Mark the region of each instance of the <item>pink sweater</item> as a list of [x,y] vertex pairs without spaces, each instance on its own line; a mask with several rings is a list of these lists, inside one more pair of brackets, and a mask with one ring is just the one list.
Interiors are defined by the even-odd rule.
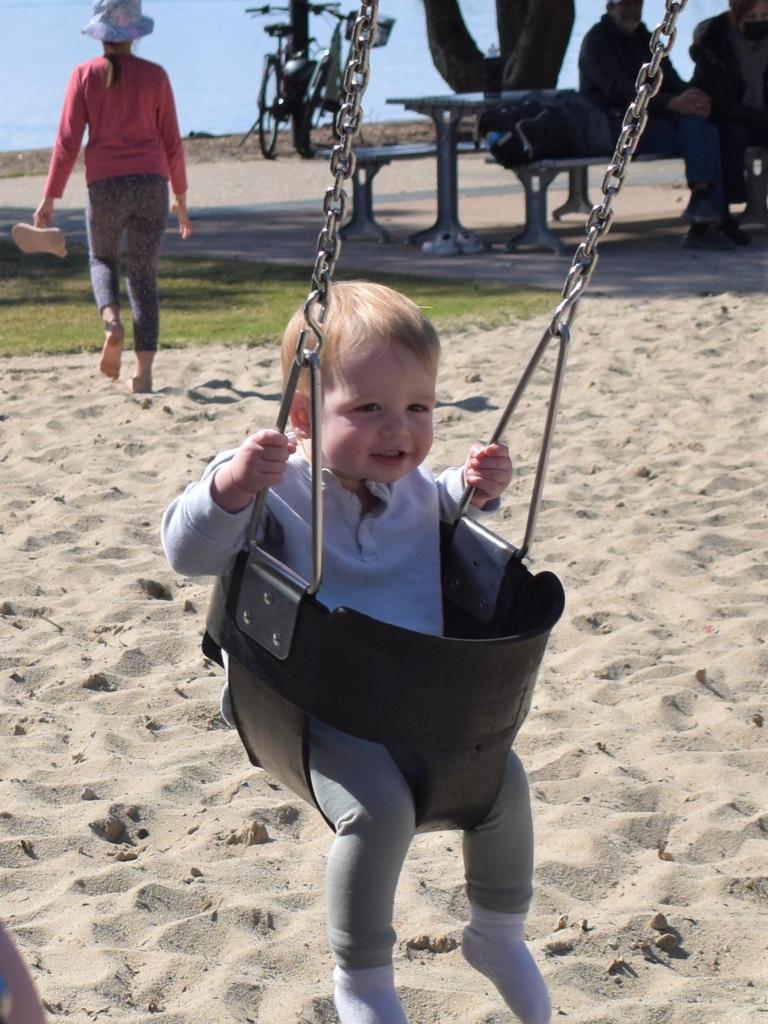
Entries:
[[85,150],[85,167],[87,184],[108,178],[136,174],[158,174],[170,179],[173,193],[179,195],[188,191],[184,155],[170,82],[163,67],[131,55],[119,57],[121,74],[117,86],[111,89],[106,88],[107,62],[102,56],[85,62],[74,69],[69,81],[44,193],[51,198],[61,198],[78,155],[85,128],[88,127],[88,140]]

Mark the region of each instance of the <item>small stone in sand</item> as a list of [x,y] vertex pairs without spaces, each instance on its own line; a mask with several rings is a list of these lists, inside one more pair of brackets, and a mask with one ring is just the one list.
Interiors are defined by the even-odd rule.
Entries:
[[568,925],[568,917],[565,913],[559,916],[554,929],[555,931],[565,929]]
[[111,843],[120,843],[125,841],[127,837],[125,827],[122,821],[113,815],[103,819],[99,819],[89,823],[89,827],[101,838]]
[[429,951],[437,954],[451,951],[457,948],[457,942],[452,936],[440,936],[434,938],[425,934],[413,938],[406,941],[406,948],[421,951]]
[[706,669],[702,668],[695,671],[695,678],[700,684],[705,684],[707,680],[707,676]]
[[648,922],[648,927],[658,931],[665,931],[668,927],[668,922],[664,914],[660,912],[656,912]]
[[111,692],[116,689],[115,685],[102,673],[97,672],[92,674],[82,683],[82,687],[95,691]]
[[80,798],[82,800],[94,800],[98,799],[97,795],[94,790],[90,787],[86,787],[81,791]]
[[654,941],[656,946],[666,952],[672,952],[678,947],[679,942],[676,936],[669,932],[661,933]]
[[607,972],[610,975],[617,975],[628,971],[629,967],[626,960],[620,956],[615,958],[608,967]]
[[133,849],[121,849],[116,853],[115,858],[118,861],[124,862],[137,860],[139,855],[137,851]]
[[266,826],[259,822],[253,821],[248,825],[237,831],[233,831],[226,837],[225,841],[226,845],[242,844],[248,846],[265,843],[269,841],[269,835]]
[[674,861],[674,856],[666,848],[666,843],[660,843],[658,850],[658,858],[665,861]]
[[764,716],[760,712],[756,712],[752,717],[752,723],[759,727],[762,727],[764,723]]
[[192,877],[202,877],[203,873],[202,870],[196,867],[190,868],[190,873]]
[[196,613],[197,609],[194,603],[190,600],[186,599],[183,606],[183,611],[186,613]]
[[24,725],[20,723],[15,723],[13,731],[13,735],[21,736],[26,735],[27,731]]

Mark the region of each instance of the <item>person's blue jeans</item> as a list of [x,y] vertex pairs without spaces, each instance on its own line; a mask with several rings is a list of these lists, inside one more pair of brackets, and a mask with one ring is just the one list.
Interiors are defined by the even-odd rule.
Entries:
[[716,126],[706,118],[696,115],[671,115],[667,117],[649,116],[637,152],[682,157],[685,163],[687,182],[689,186],[704,181],[711,183],[711,199],[718,209],[725,209],[723,189],[719,134]]

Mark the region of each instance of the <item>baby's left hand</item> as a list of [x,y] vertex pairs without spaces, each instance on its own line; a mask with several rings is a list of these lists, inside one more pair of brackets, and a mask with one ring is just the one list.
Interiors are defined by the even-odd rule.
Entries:
[[497,443],[485,446],[477,443],[470,448],[463,470],[465,485],[474,487],[475,491],[471,503],[481,509],[490,501],[500,496],[509,484],[512,476],[512,464],[506,445]]

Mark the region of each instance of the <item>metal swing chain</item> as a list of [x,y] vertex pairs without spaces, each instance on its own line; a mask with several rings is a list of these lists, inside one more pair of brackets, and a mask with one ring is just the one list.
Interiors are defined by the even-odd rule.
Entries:
[[[306,325],[299,333],[294,355],[277,418],[276,428],[283,433],[287,425],[291,406],[302,370],[308,370],[310,379],[311,457],[313,467],[322,467],[322,454],[320,420],[320,354],[324,341],[323,325],[330,303],[333,277],[341,249],[340,225],[345,215],[348,197],[343,185],[354,173],[356,161],[351,142],[359,129],[362,119],[361,101],[370,77],[370,53],[378,22],[378,0],[361,0],[359,12],[352,28],[349,55],[344,73],[341,105],[334,125],[339,140],[331,151],[330,168],[335,181],[326,191],[323,203],[325,222],[318,237],[316,258],[311,280],[310,291],[303,308]],[[312,499],[313,577],[307,588],[309,594],[315,594],[321,586],[323,562],[322,472],[312,472]],[[266,499],[266,491],[262,491],[255,503],[248,531],[251,548],[257,545],[258,532]],[[314,337],[314,345],[306,346],[310,332]]]
[[[340,227],[346,212],[348,197],[343,184],[354,175],[356,159],[352,146],[353,139],[359,130],[363,114],[361,102],[370,77],[370,52],[377,28],[379,0],[362,0],[359,12],[352,28],[350,49],[343,80],[341,105],[335,121],[335,129],[339,140],[333,147],[330,158],[330,169],[334,178],[333,185],[326,190],[323,202],[324,225],[318,236],[317,251],[311,282],[311,290],[304,307],[305,318],[316,339],[315,351],[319,352],[323,342],[322,324],[328,309],[333,278],[341,249]],[[298,347],[304,344],[300,339],[296,354],[297,360],[301,355]]]
[[[620,191],[648,119],[648,107],[651,100],[659,92],[663,79],[662,61],[670,52],[676,40],[678,19],[688,0],[665,0],[665,16],[650,36],[649,47],[651,59],[640,68],[636,80],[636,93],[625,114],[615,150],[602,181],[602,199],[592,207],[586,222],[586,238],[577,248],[562,291],[562,298],[517,385],[489,442],[494,443],[500,440],[545,351],[553,339],[559,339],[559,349],[551,389],[541,449],[535,475],[524,538],[516,553],[518,559],[524,558],[530,551],[541,501],[570,339],[570,328],[582,296],[597,267],[599,241],[608,233],[613,219],[612,200]],[[461,501],[461,514],[467,510],[475,490],[466,488]]]

